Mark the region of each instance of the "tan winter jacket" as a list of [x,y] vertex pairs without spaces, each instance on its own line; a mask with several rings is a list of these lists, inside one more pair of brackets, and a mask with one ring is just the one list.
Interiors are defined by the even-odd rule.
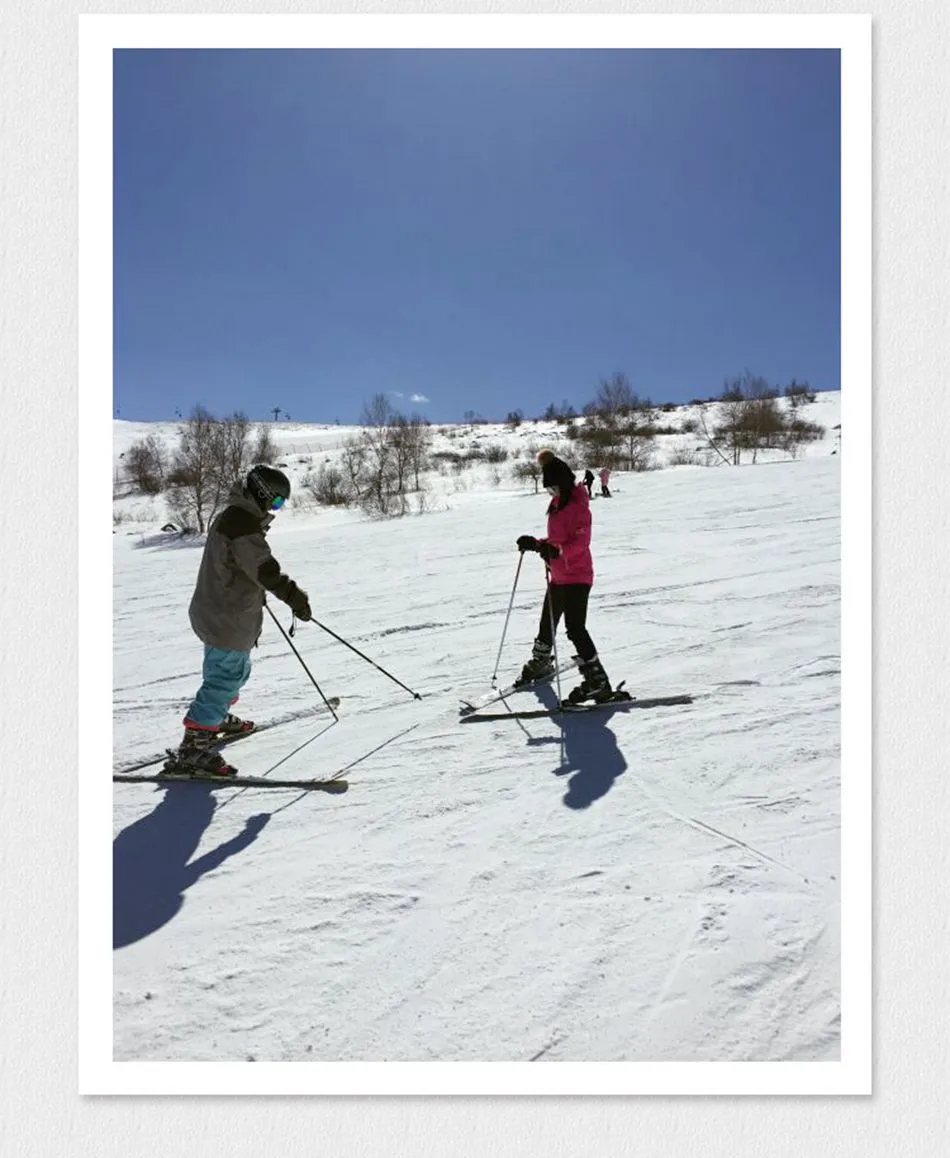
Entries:
[[297,585],[282,572],[265,539],[266,531],[273,519],[272,515],[264,514],[238,482],[230,493],[228,505],[213,521],[209,529],[189,613],[192,629],[206,645],[247,652],[255,645],[262,628],[265,591],[290,604],[299,591]]

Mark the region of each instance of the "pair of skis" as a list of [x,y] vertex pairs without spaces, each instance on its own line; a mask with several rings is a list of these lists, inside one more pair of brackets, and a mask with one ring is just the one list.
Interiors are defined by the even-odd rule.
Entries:
[[[633,697],[625,691],[622,681],[607,699],[576,704],[564,700],[557,707],[520,710],[508,710],[504,712],[484,712],[484,708],[508,699],[511,695],[550,683],[556,677],[552,676],[531,682],[514,684],[499,691],[491,693],[477,700],[463,700],[459,709],[462,723],[497,721],[511,719],[551,718],[562,715],[582,714],[596,711],[683,705],[692,703],[692,697],[686,694],[644,699]],[[564,665],[557,670],[558,675],[572,669],[573,665]]]
[[[339,778],[319,779],[280,779],[267,777],[240,775],[212,775],[176,770],[171,762],[175,753],[168,750],[164,755],[135,764],[113,774],[113,781],[119,783],[198,783],[221,788],[261,787],[266,788],[293,788],[303,791],[317,790],[332,793],[342,793],[348,790],[348,781]],[[214,746],[219,749],[292,720],[278,720],[271,723],[257,726],[253,730],[222,737]],[[166,766],[153,774],[144,770],[164,762]],[[332,708],[338,708],[340,701],[337,696],[328,701]]]
[[113,782],[136,783],[148,782],[157,784],[172,783],[197,783],[219,788],[244,788],[249,787],[272,788],[291,788],[303,791],[324,791],[330,793],[342,793],[347,791],[349,786],[345,779],[280,779],[264,777],[237,775],[232,776],[165,772],[159,772],[154,774],[142,773],[113,774]]

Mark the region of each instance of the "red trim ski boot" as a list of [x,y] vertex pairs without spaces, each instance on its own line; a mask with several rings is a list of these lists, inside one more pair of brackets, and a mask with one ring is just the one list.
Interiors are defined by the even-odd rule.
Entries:
[[227,763],[215,747],[218,742],[217,732],[209,728],[192,727],[186,726],[181,744],[177,750],[169,753],[169,758],[164,767],[163,772],[168,775],[227,778],[237,775],[238,769]]

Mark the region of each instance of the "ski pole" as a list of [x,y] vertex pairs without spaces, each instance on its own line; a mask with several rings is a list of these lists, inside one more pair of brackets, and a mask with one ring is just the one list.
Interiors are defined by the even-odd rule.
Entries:
[[562,702],[561,684],[556,639],[556,626],[554,617],[550,567],[546,560],[545,565],[545,571],[547,590],[547,599],[549,614],[552,645],[554,655],[555,671],[559,708]]
[[327,707],[334,718],[334,721],[338,722],[338,717],[329,701],[326,697],[289,636],[266,602],[264,605],[293,652],[299,661]]
[[360,651],[354,646],[326,626],[312,617],[308,622],[311,622],[322,629],[380,671],[390,679],[412,695],[416,700],[421,700],[421,695],[408,687],[374,661]]
[[491,678],[491,684],[494,689],[497,679],[497,674],[504,642],[511,613],[516,589],[524,556],[524,552],[520,552],[515,577],[502,634],[494,671]]

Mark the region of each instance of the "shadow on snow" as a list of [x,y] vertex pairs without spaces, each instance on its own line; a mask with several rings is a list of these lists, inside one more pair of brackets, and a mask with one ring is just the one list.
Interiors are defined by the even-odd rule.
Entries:
[[[571,775],[563,801],[566,807],[577,810],[585,809],[609,792],[618,776],[626,770],[627,762],[618,746],[616,737],[607,725],[613,713],[608,707],[587,713],[562,713],[555,718],[560,725],[563,744],[563,760],[552,772],[558,776]],[[553,686],[547,685],[536,690],[544,707],[551,709],[557,707],[557,695]],[[552,743],[552,738],[543,738],[540,743]],[[528,743],[538,744],[537,739]]]
[[212,786],[171,784],[164,787],[164,797],[152,812],[121,831],[113,843],[113,949],[129,945],[158,930],[177,914],[184,902],[184,892],[204,875],[250,845],[271,817],[267,812],[249,817],[242,832],[196,860],[190,861],[216,811]]

